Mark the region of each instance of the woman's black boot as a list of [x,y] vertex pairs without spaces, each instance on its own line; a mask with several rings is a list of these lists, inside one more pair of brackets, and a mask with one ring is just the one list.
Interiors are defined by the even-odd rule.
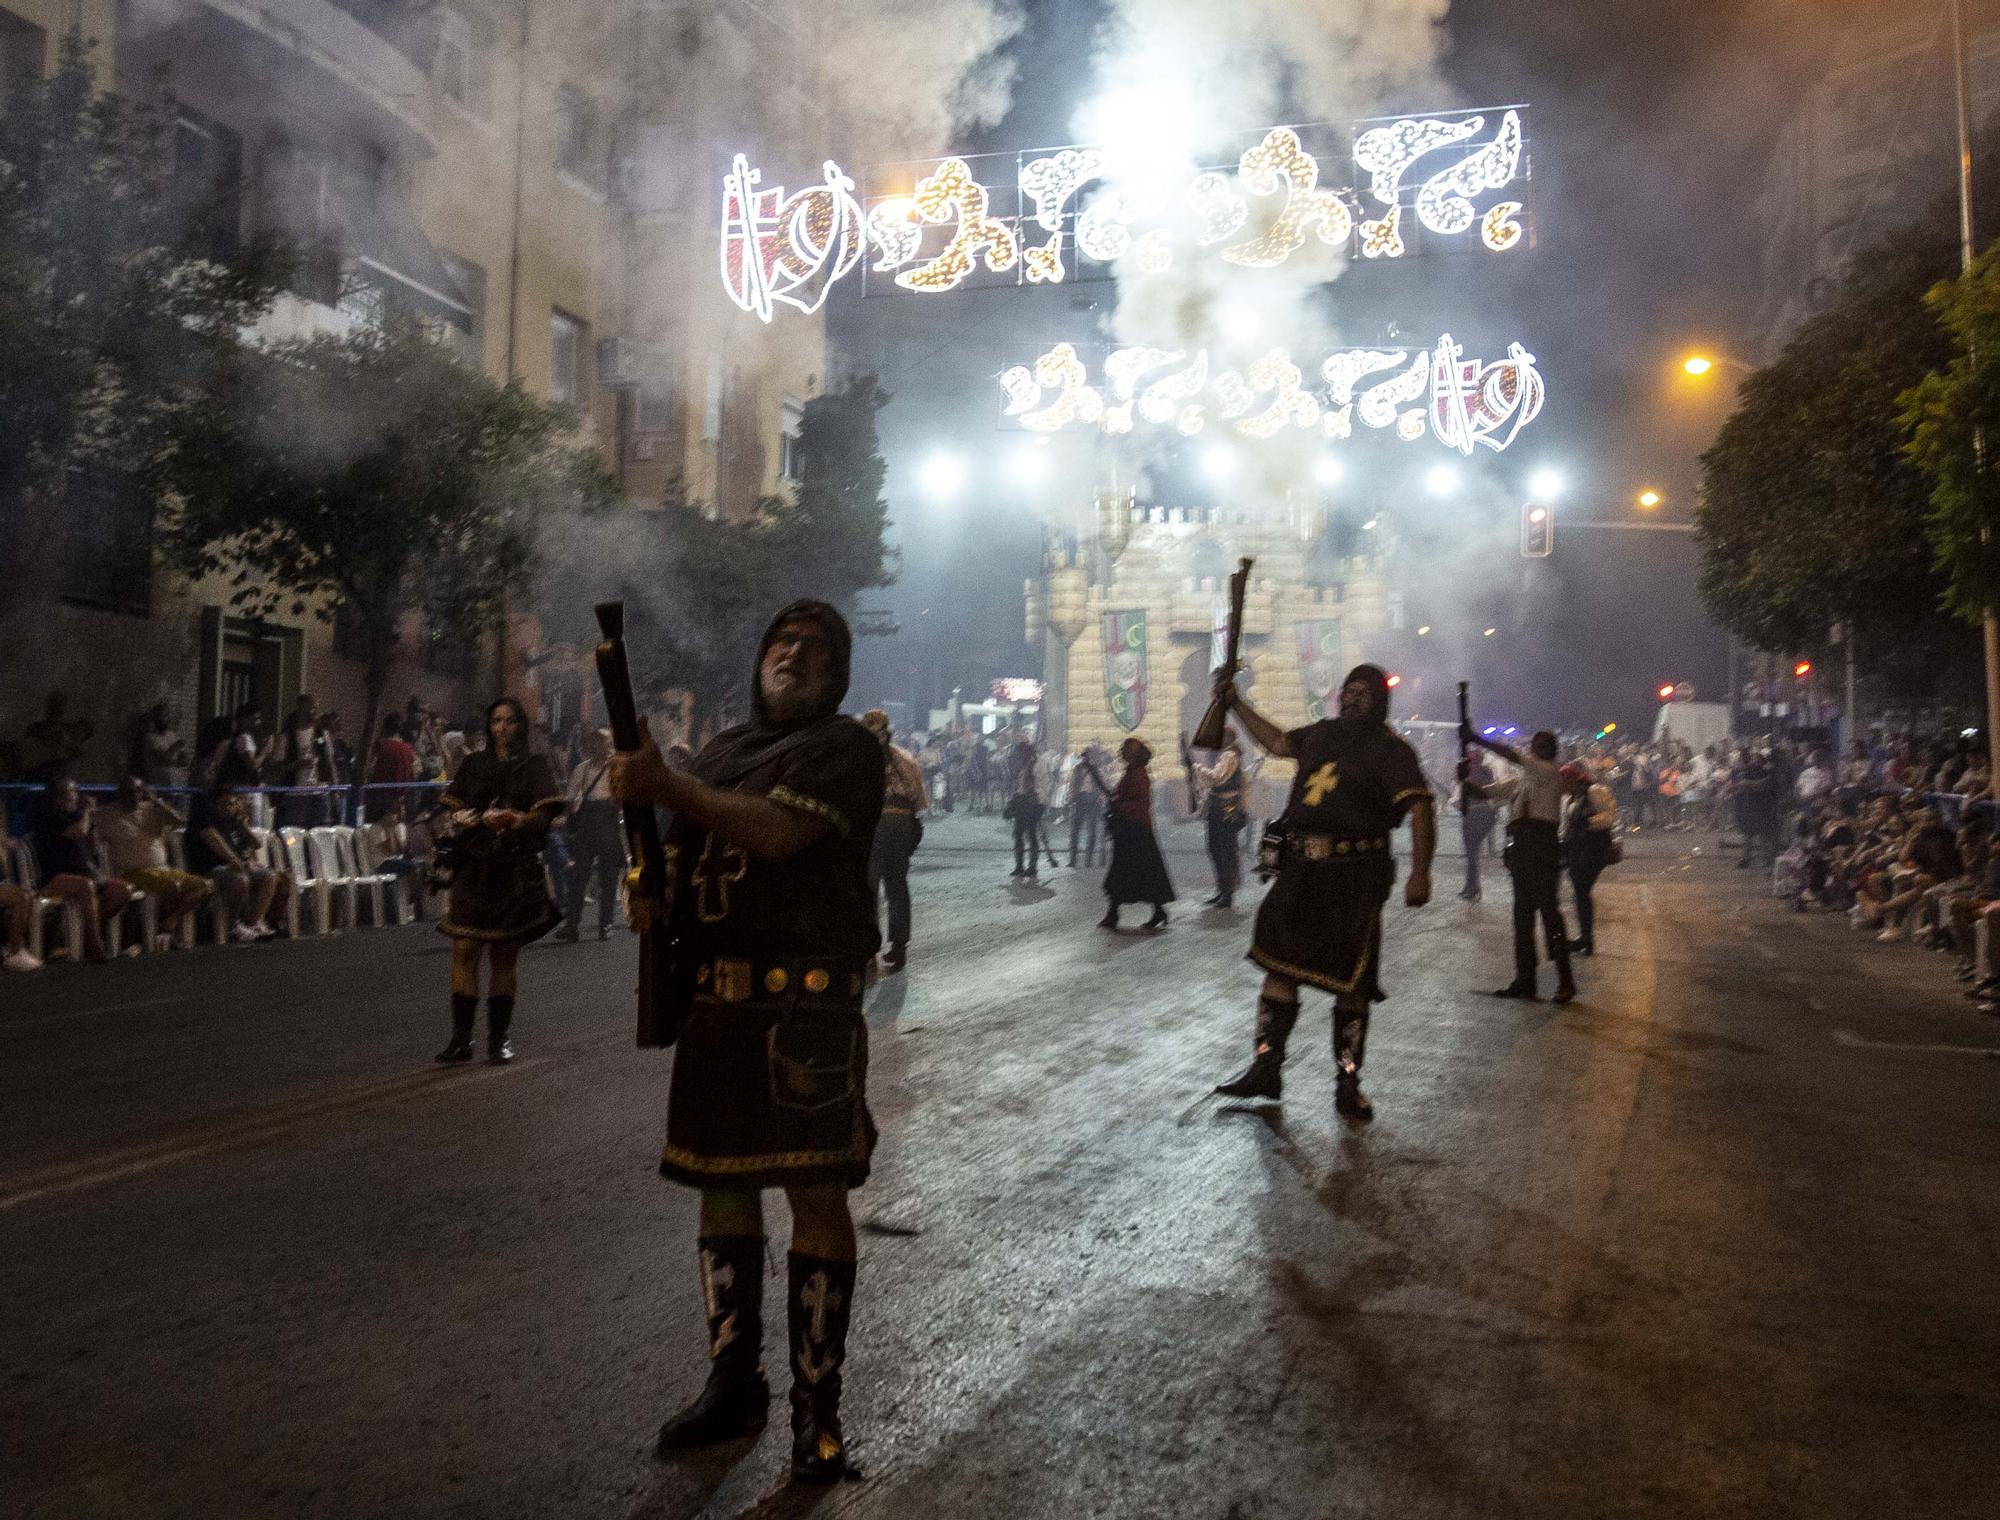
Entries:
[[1156,931],[1167,927],[1169,920],[1165,905],[1155,903],[1154,912],[1142,928],[1149,931]]
[[488,1059],[492,1064],[505,1064],[515,1057],[508,1038],[516,998],[511,995],[489,995],[487,1002],[487,1013],[489,1044]]
[[792,1253],[789,1257],[788,1325],[792,1376],[792,1470],[795,1477],[809,1482],[832,1482],[852,1472],[839,1419],[839,1405],[856,1263]]
[[658,1447],[663,1451],[727,1441],[752,1434],[765,1426],[770,1391],[761,1365],[763,1236],[702,1237],[698,1244],[711,1367],[705,1386],[693,1402],[669,1418],[659,1430]]
[[473,1052],[472,1039],[478,1004],[476,995],[453,993],[451,997],[452,1033],[450,1043],[434,1058],[441,1063],[454,1063],[472,1060]]

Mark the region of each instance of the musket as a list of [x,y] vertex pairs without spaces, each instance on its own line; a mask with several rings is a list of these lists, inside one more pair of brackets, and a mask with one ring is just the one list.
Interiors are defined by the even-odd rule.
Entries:
[[1180,734],[1180,751],[1186,779],[1189,813],[1191,817],[1199,814],[1200,808],[1196,768],[1186,733]]
[[[1239,667],[1239,648],[1244,602],[1253,559],[1245,557],[1240,560],[1238,571],[1230,577],[1230,601],[1225,638],[1225,657],[1222,671],[1232,679]],[[1224,743],[1228,707],[1218,699],[1213,699],[1205,712],[1193,736],[1192,745],[1205,750],[1220,750]]]
[[[621,810],[631,864],[625,880],[627,917],[640,942],[636,1043],[644,1049],[671,1046],[678,1037],[683,1009],[673,994],[668,919],[668,877],[657,817],[650,803],[627,803]],[[643,744],[624,642],[624,606],[621,600],[597,604],[594,611],[604,639],[596,647],[595,658],[615,750],[634,754]]]

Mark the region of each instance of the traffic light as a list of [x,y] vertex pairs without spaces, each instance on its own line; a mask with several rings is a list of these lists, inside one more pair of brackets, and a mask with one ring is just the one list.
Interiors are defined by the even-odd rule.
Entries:
[[1675,695],[1676,689],[1674,683],[1667,683],[1660,686],[1656,692],[1660,701],[1672,701]]
[[1402,683],[1402,677],[1398,674],[1391,674],[1386,677],[1386,686],[1391,689],[1399,687]]
[[1811,675],[1813,668],[1812,662],[1808,660],[1803,660],[1796,663],[1793,668],[1793,674],[1796,679],[1804,680]]
[[1553,552],[1553,509],[1543,504],[1523,503],[1521,519],[1521,556],[1525,558],[1547,558]]

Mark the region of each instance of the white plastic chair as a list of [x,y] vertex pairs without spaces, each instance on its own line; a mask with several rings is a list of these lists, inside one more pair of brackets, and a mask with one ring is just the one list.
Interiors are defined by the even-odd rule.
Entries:
[[294,828],[276,832],[252,829],[258,841],[259,855],[256,862],[275,870],[291,872],[294,887],[285,904],[287,931],[296,940],[302,933],[302,903],[310,896],[315,904],[317,932],[328,933],[328,908],[327,895],[310,873],[302,832]]
[[307,832],[307,851],[317,879],[327,894],[334,909],[333,920],[336,924],[343,921],[350,927],[358,926],[358,885],[349,859],[343,858],[334,827],[321,825]]
[[[221,900],[222,894],[211,892],[209,899],[211,920],[216,926],[216,943],[227,943],[229,919],[227,906]],[[166,844],[170,868],[186,873],[185,838],[178,829],[167,834]],[[196,943],[196,912],[190,911],[182,915],[176,934],[181,949],[193,949]]]
[[39,889],[40,873],[31,845],[24,839],[9,837],[6,842],[5,861],[8,880],[32,894],[33,904],[29,926],[29,951],[38,958],[46,959],[45,919],[51,914],[58,916],[68,957],[73,964],[81,962],[83,955],[84,925],[80,911],[65,900],[46,895]]
[[338,827],[332,830],[344,867],[353,878],[369,909],[370,921],[377,926],[404,923],[406,893],[399,877],[379,871],[373,849],[375,826],[365,825],[360,828]]

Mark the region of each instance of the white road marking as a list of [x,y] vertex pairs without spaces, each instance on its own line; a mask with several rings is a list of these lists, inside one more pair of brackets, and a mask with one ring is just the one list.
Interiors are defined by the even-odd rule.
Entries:
[[178,995],[154,998],[123,1003],[97,1006],[13,1022],[0,1022],[0,1032],[10,1032],[64,1023],[102,1015],[189,1002],[190,996]]
[[1836,1043],[1847,1047],[1906,1051],[1966,1054],[2000,1059],[2000,1048],[1986,1047],[1973,1047],[1944,1043],[1889,1042],[1865,1039],[1848,1030],[1833,1030],[1832,1037]]

